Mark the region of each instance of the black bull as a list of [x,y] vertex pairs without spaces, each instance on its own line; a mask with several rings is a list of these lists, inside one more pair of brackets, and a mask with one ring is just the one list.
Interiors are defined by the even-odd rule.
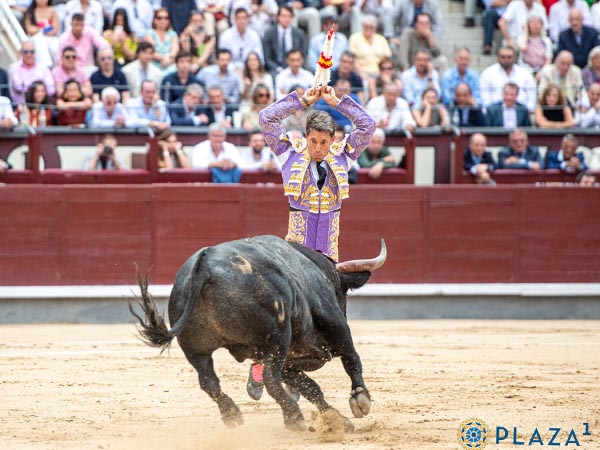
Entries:
[[282,408],[285,426],[298,430],[305,429],[304,419],[297,403],[285,390],[282,383],[288,384],[323,412],[333,408],[326,402],[319,385],[303,372],[319,369],[333,357],[341,357],[344,368],[351,380],[350,406],[355,418],[367,415],[370,409],[370,396],[363,380],[361,361],[354,347],[346,316],[346,295],[348,290],[360,287],[368,281],[371,271],[381,266],[387,257],[383,240],[381,254],[373,260],[351,261],[335,265],[331,260],[318,252],[273,236],[260,236],[204,248],[192,255],[178,271],[170,297],[168,312],[172,330],[168,329],[147,289],[147,280],[138,276],[141,293],[140,305],[146,317],[142,318],[129,307],[140,323],[139,332],[148,345],[166,348],[175,336],[186,357],[198,372],[200,386],[218,405],[223,421],[231,427],[243,423],[241,412],[232,399],[222,392],[213,364],[212,353],[219,348],[226,348],[239,363],[249,358],[264,364],[264,384],[269,394]]

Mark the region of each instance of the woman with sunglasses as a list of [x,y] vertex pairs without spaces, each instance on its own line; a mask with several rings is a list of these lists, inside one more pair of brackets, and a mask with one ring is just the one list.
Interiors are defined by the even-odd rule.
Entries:
[[123,8],[119,8],[115,12],[110,28],[103,33],[103,36],[111,46],[113,50],[115,59],[115,63],[119,68],[136,59],[137,41],[130,27],[127,11]]
[[373,78],[368,79],[369,100],[383,94],[383,87],[389,83],[394,83],[398,85],[401,90],[402,88],[401,79],[396,70],[393,61],[391,57],[382,57],[378,65],[379,69],[379,74]]
[[168,11],[164,7],[155,11],[152,23],[152,29],[148,31],[145,40],[153,45],[155,49],[154,58],[154,64],[158,66],[165,73],[175,66],[173,66],[176,56],[179,52],[180,48],[179,41],[177,34],[172,28]]
[[273,99],[272,93],[269,90],[265,84],[258,84],[254,90],[252,96],[252,101],[249,109],[242,113],[242,129],[249,130],[258,129],[260,125],[259,120],[259,114],[264,108],[272,103]]

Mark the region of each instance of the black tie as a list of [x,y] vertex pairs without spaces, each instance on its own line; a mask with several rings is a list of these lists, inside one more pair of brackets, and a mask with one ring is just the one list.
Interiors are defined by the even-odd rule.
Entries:
[[319,177],[317,184],[317,185],[320,191],[321,190],[325,182],[326,175],[327,173],[326,168],[322,167],[320,163],[317,163],[317,169]]

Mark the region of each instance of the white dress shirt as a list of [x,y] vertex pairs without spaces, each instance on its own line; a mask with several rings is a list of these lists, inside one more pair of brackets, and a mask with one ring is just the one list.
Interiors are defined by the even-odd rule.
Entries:
[[10,119],[14,127],[18,125],[18,120],[15,115],[10,101],[7,97],[0,96],[0,119],[4,120],[5,119]]
[[207,139],[193,147],[191,158],[193,168],[203,169],[207,169],[210,163],[227,159],[232,161],[239,167],[241,167],[241,160],[239,152],[234,144],[227,142],[223,142],[223,148],[217,157],[213,152],[210,140]]
[[382,120],[384,124],[380,126],[386,130],[404,129],[408,124],[417,127],[407,101],[400,97],[397,98],[395,107],[390,111],[386,106],[384,95],[381,95],[370,100],[366,106],[366,110],[379,126],[379,125]]
[[306,89],[311,88],[314,80],[314,74],[302,68],[300,68],[297,74],[294,74],[288,66],[280,72],[276,77],[276,100],[280,99],[289,93],[294,85],[299,85]]
[[258,32],[251,28],[247,27],[242,35],[238,31],[237,26],[232,26],[222,32],[219,36],[219,48],[230,50],[232,57],[231,61],[237,69],[243,69],[246,59],[250,53],[257,53],[262,64],[264,65],[264,61],[262,41]]
[[509,74],[504,71],[498,63],[496,63],[483,70],[480,77],[480,87],[482,104],[485,108],[494,103],[502,101],[503,97],[503,88],[506,83],[511,82],[515,83],[519,88],[517,101],[527,106],[529,111],[534,111],[537,102],[536,89],[536,84],[532,75],[525,69],[515,64]]

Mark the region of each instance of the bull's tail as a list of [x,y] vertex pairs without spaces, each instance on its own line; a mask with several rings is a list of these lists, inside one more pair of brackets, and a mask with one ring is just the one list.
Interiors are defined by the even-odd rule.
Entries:
[[165,322],[163,315],[159,310],[154,300],[148,291],[148,282],[147,273],[144,277],[140,274],[139,269],[136,269],[136,273],[138,284],[140,288],[141,298],[136,298],[136,302],[143,311],[144,317],[142,317],[135,312],[131,302],[128,302],[130,313],[139,320],[138,330],[141,340],[148,345],[161,348],[161,353],[170,346],[172,339],[176,336],[168,328]]

